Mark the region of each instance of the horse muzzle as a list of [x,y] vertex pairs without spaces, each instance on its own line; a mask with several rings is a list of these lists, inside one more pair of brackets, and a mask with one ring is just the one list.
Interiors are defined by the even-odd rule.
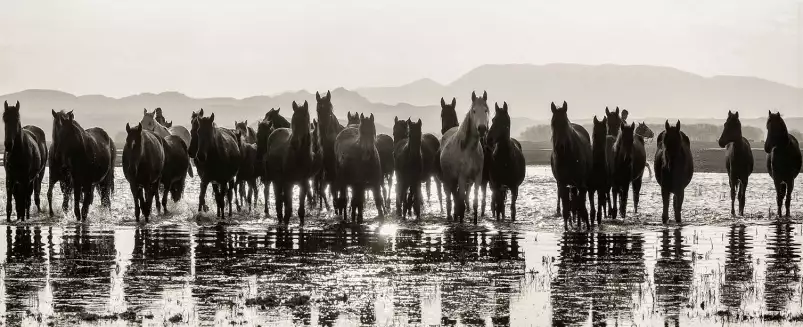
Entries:
[[480,135],[484,137],[486,134],[487,136],[488,129],[487,125],[482,125],[478,126],[478,131],[480,134]]

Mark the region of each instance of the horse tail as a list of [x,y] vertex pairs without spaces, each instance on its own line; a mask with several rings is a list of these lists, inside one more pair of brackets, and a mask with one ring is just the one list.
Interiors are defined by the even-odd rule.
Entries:
[[650,165],[648,162],[645,162],[645,166],[647,171],[648,171],[649,177],[651,180],[653,177],[652,168],[651,170]]

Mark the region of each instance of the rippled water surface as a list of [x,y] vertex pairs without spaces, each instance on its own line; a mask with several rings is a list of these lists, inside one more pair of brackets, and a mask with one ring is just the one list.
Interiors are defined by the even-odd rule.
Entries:
[[171,213],[140,223],[134,222],[132,201],[121,171],[117,170],[117,188],[112,210],[93,208],[87,223],[79,224],[59,210],[54,218],[34,214],[30,222],[0,224],[0,324],[5,325],[85,324],[90,325],[307,325],[330,326],[375,325],[470,325],[474,326],[589,325],[803,325],[802,236],[800,192],[794,194],[791,219],[778,220],[772,214],[775,196],[768,176],[759,173],[751,177],[745,218],[731,218],[726,177],[722,174],[697,174],[687,192],[683,224],[660,225],[660,201],[654,179],[644,184],[639,214],[630,213],[624,221],[608,222],[590,232],[564,232],[562,219],[555,217],[555,184],[547,167],[530,167],[519,200],[519,216],[516,222],[481,219],[479,225],[445,223],[434,191],[421,222],[391,217],[382,222],[371,218],[364,226],[343,225],[337,217],[315,210],[303,229],[294,218],[289,227],[278,227],[273,216],[243,212],[221,224],[211,214],[197,214],[197,180],[192,180],[182,201],[169,207]]

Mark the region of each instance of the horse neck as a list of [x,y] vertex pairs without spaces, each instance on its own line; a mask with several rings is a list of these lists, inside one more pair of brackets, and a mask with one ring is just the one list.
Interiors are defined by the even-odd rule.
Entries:
[[72,132],[72,133],[76,134],[76,139],[78,144],[73,144],[74,148],[68,148],[63,151],[69,151],[69,156],[73,157],[76,150],[79,150],[77,155],[86,155],[85,132],[76,122],[72,124],[61,128],[69,128],[68,132]]
[[408,137],[408,149],[410,153],[409,156],[415,158],[420,158],[421,154],[421,137]]
[[602,154],[600,155],[605,155],[607,150],[607,135],[606,135],[602,137],[595,137],[592,144],[592,150],[595,155],[596,156]]
[[[13,136],[14,145],[14,149],[8,153],[13,154],[20,153],[24,150],[24,145],[23,143],[25,139],[24,135],[25,131],[23,130],[19,121],[17,121],[14,125],[13,123],[14,129],[20,131]],[[8,125],[13,125],[7,123],[5,128],[8,128]]]
[[473,122],[473,118],[470,111],[466,115],[463,121],[459,126],[457,133],[459,139],[463,141],[465,146],[472,146],[480,141],[479,133],[474,126]]
[[553,147],[557,150],[565,150],[571,147],[571,139],[573,131],[573,128],[570,121],[566,119],[565,125],[559,126],[559,128],[552,127],[552,141]]
[[448,121],[446,120],[442,121],[442,134],[447,133],[445,132],[455,127],[461,126],[460,125],[456,119],[449,119]]

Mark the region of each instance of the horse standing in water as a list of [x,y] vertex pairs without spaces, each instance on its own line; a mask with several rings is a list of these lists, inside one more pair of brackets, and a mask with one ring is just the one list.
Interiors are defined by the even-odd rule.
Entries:
[[524,157],[519,143],[510,137],[511,121],[506,101],[501,108],[495,103],[495,114],[487,136],[487,144],[490,150],[490,160],[489,175],[492,192],[492,211],[497,220],[505,217],[504,207],[507,188],[511,191],[511,219],[516,220],[516,203],[518,195],[518,190],[524,179],[526,166]]
[[464,219],[471,187],[475,185],[473,206],[474,224],[477,224],[478,188],[482,181],[485,152],[480,141],[487,134],[489,110],[487,103],[487,92],[483,93],[482,97],[478,97],[472,92],[472,104],[459,127],[450,129],[444,133],[441,144],[440,159],[440,171],[447,195],[447,217],[451,219],[451,196],[454,195],[455,207],[455,219],[459,219],[462,223]]
[[146,130],[139,124],[133,128],[126,124],[127,135],[122,157],[123,163],[123,171],[126,179],[129,183],[135,206],[135,217],[138,222],[141,210],[147,223],[151,214],[152,205],[155,197],[157,201],[157,212],[160,208],[158,198],[159,186],[165,164],[165,157],[162,139],[155,134]]
[[[333,106],[331,100],[331,94],[328,90],[326,95],[322,97],[317,91],[316,98],[317,102],[316,109],[319,125],[319,129],[318,136],[323,156],[322,173],[322,179],[324,186],[328,184],[333,203],[337,203],[338,200],[335,195],[336,191],[333,186],[336,179],[336,173],[337,159],[335,153],[335,141],[340,132],[346,129],[340,123],[333,112]],[[339,208],[343,210],[337,213],[345,215],[345,208]],[[339,210],[335,204],[336,212]]]
[[[396,164],[397,184],[397,190],[396,207],[397,215],[404,217],[413,211],[419,221],[421,216],[421,183],[423,176],[423,167],[421,143],[422,143],[421,120],[419,119],[415,124],[409,120],[400,123],[407,125],[407,137],[401,139],[396,145],[394,152],[394,156]],[[396,121],[394,127],[401,122]]]
[[93,201],[93,187],[96,187],[101,195],[101,202],[104,207],[111,207],[111,199],[114,189],[114,172],[116,156],[116,148],[113,142],[106,132],[101,128],[96,127],[85,130],[75,121],[73,114],[63,115],[52,111],[54,128],[57,133],[54,137],[54,149],[68,171],[74,191],[74,212],[77,220],[86,220],[89,208]]
[[293,115],[291,119],[291,129],[279,128],[272,132],[268,140],[267,149],[267,159],[265,167],[266,174],[274,184],[274,194],[277,217],[281,223],[287,225],[292,215],[292,198],[293,186],[298,184],[300,189],[298,214],[301,226],[305,221],[305,202],[307,193],[309,189],[309,179],[312,175],[313,157],[310,127],[310,117],[308,104],[305,100],[303,105],[299,106],[293,101]]
[[738,110],[735,114],[729,111],[722,133],[718,141],[719,146],[726,149],[725,154],[725,164],[729,179],[729,183],[731,198],[731,215],[736,217],[736,212],[734,207],[738,189],[739,211],[739,215],[743,216],[746,198],[745,194],[749,179],[754,167],[754,160],[750,144],[748,140],[742,136],[742,130]]
[[[257,152],[258,152],[256,143],[247,143],[242,131],[238,126],[237,131],[237,136],[242,158],[241,164],[236,177],[235,188],[240,201],[247,205],[249,212],[258,200],[258,195],[257,178],[261,176],[261,172],[264,168],[264,161],[258,160]],[[254,140],[256,140],[256,133],[254,133]],[[258,168],[261,162],[263,166]],[[246,184],[248,188],[246,195]]]
[[[47,195],[49,208],[49,214],[52,218],[54,214],[52,203],[54,185],[58,183],[62,192],[62,209],[65,214],[69,209],[69,200],[72,196],[71,177],[62,164],[62,160],[55,148],[56,143],[55,140],[51,143],[48,153],[47,161],[49,169],[49,179]],[[55,124],[51,135],[59,135],[55,131]],[[63,111],[56,114],[65,114]]]
[[[184,126],[173,126],[172,122],[168,123],[164,122],[165,118],[162,114],[162,108],[157,108],[151,113],[144,109],[143,117],[140,122],[143,129],[154,133],[161,138],[166,138],[172,135],[178,136],[185,144],[185,147],[189,147],[191,140],[190,132]],[[187,169],[188,176],[193,177],[192,167],[190,165]]]
[[392,178],[395,170],[394,151],[394,141],[392,137],[386,134],[377,134],[376,143],[377,150],[379,154],[383,177],[382,191],[384,203],[389,207],[390,203],[390,190],[392,186]]
[[612,167],[609,163],[609,157],[612,156],[611,147],[608,146],[607,117],[604,117],[602,121],[599,120],[595,114],[593,121],[592,140],[592,153],[593,163],[589,183],[589,198],[591,203],[593,203],[594,195],[596,193],[598,201],[595,209],[592,204],[591,211],[592,224],[595,218],[600,225],[603,216],[607,216],[607,201],[611,186],[610,176]]
[[269,198],[270,180],[266,173],[265,165],[267,161],[266,154],[267,156],[268,140],[273,131],[274,131],[273,122],[267,120],[260,121],[257,128],[257,140],[256,149],[257,147],[256,160],[257,164],[255,168],[255,173],[261,178],[264,189],[265,206],[264,211],[266,217],[269,213]]
[[614,208],[613,217],[616,217],[616,197],[618,194],[620,216],[626,218],[627,198],[630,186],[632,183],[634,208],[634,213],[638,213],[638,205],[643,175],[646,164],[646,151],[643,138],[635,136],[635,124],[631,123],[630,127],[623,124],[620,132],[614,146],[614,160],[612,184],[612,188],[614,191]]
[[334,187],[338,193],[336,206],[344,215],[346,220],[346,188],[351,186],[352,192],[352,221],[361,223],[363,219],[365,192],[366,187],[372,189],[378,212],[380,218],[384,216],[384,208],[383,199],[380,193],[383,180],[381,165],[379,155],[375,145],[376,135],[374,118],[373,114],[367,118],[361,115],[359,128],[347,128],[338,134],[334,146],[334,152],[336,159],[335,181]]
[[694,170],[693,159],[690,148],[690,139],[680,130],[681,124],[679,120],[675,126],[671,127],[667,119],[665,123],[665,131],[661,132],[658,137],[654,164],[655,176],[656,180],[661,187],[661,192],[663,204],[662,222],[667,224],[669,217],[668,212],[670,195],[674,193],[673,206],[675,219],[677,223],[681,223],[681,213],[685,189],[692,180]]
[[3,120],[5,129],[5,152],[4,163],[7,175],[6,187],[7,195],[6,208],[7,220],[10,220],[12,206],[11,201],[13,195],[15,202],[17,219],[23,221],[30,218],[31,195],[33,194],[38,211],[41,212],[40,200],[41,184],[44,174],[45,163],[48,157],[48,149],[46,145],[44,132],[38,127],[30,125],[22,127],[20,116],[20,105],[18,100],[15,106],[9,106],[7,102],[4,102]]
[[801,153],[798,141],[794,136],[788,133],[787,127],[780,113],[773,114],[770,110],[766,125],[767,133],[764,149],[767,154],[767,169],[774,182],[777,196],[778,217],[782,217],[782,208],[785,197],[786,217],[790,215],[790,207],[791,197],[794,186],[794,182],[801,169]]
[[208,117],[203,117],[203,109],[195,119],[193,130],[197,129],[197,134],[193,134],[189,154],[197,159],[196,167],[204,172],[199,174],[201,178],[199,212],[205,204],[203,198],[209,183],[213,183],[213,188],[216,200],[218,217],[225,218],[226,201],[228,201],[230,217],[232,212],[232,193],[230,187],[233,188],[234,180],[239,169],[242,159],[236,136],[230,129],[217,127],[214,121],[214,113]]
[[164,152],[165,160],[164,167],[162,171],[161,184],[163,188],[162,205],[163,212],[167,213],[167,196],[169,192],[174,203],[180,201],[184,191],[187,175],[191,176],[190,162],[188,148],[188,144],[180,137],[176,135],[171,135],[161,139]]
[[562,213],[564,220],[564,228],[568,229],[569,216],[572,211],[577,211],[579,228],[585,220],[586,227],[590,228],[587,210],[585,206],[585,198],[587,193],[589,180],[593,165],[591,142],[587,132],[583,127],[570,122],[567,115],[568,109],[568,104],[564,101],[563,106],[559,108],[552,102],[551,106],[552,116],[551,122],[553,151],[551,160],[553,169],[558,186],[558,195],[561,200],[563,208]]

